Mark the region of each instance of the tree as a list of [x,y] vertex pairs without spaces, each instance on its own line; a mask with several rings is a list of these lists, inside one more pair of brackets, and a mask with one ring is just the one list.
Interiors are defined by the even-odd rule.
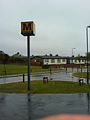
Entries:
[[2,64],[6,64],[7,63],[9,59],[9,55],[4,53],[4,52],[0,54],[0,61]]
[[0,54],[1,62],[4,66],[4,71],[3,71],[6,76],[6,65],[9,59],[9,55],[5,54],[2,54],[1,56]]

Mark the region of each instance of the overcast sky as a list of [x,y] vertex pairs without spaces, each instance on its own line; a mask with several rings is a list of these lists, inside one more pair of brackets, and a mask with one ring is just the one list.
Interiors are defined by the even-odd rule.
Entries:
[[[13,53],[19,52],[24,55],[27,55],[27,38],[21,35],[21,22],[24,21],[33,21],[35,22],[36,30],[36,35],[33,37],[31,37],[31,55],[41,55],[48,54],[52,53],[53,55],[58,54],[64,56],[71,56],[72,54],[72,48],[77,48],[73,50],[73,54],[76,55],[80,54],[81,55],[85,55],[86,49],[86,34],[85,30],[87,25],[90,25],[90,0],[0,0],[0,50],[2,50],[10,55],[15,54]],[[89,47],[90,49],[90,44]]]

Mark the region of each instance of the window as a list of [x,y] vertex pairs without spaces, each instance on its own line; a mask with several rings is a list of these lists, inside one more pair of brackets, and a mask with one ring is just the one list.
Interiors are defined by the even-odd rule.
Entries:
[[57,63],[60,63],[61,61],[61,59],[57,59]]
[[62,59],[62,62],[65,62],[65,59]]
[[84,62],[84,60],[81,61]]
[[45,59],[45,62],[49,62],[49,59]]
[[75,60],[75,63],[77,63],[77,60]]
[[51,59],[51,63],[55,63],[55,59]]
[[82,60],[78,60],[80,64],[80,62]]

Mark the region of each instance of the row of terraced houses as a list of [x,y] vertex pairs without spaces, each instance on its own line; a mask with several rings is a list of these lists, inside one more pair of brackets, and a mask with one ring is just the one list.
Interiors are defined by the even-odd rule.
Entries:
[[[84,56],[75,57],[73,56],[74,57],[65,56],[61,56],[57,55],[53,56],[52,54],[48,55],[44,55],[42,56],[40,55],[36,56],[32,55],[30,58],[32,59],[30,59],[31,61],[31,65],[36,65],[43,66],[41,65],[56,66],[67,66],[67,67],[72,65],[75,66],[86,65],[87,61],[86,62],[86,57]],[[15,58],[15,62],[18,63],[26,63],[27,65],[27,57],[26,56],[22,56],[19,52],[17,53],[11,57],[14,58]],[[0,57],[1,55],[0,60],[3,60],[1,59],[3,55],[8,55],[6,54],[2,51],[0,51]],[[9,59],[8,63],[11,63],[13,61]]]
[[57,56],[44,55],[46,56],[32,56],[31,59],[31,64],[32,62],[35,66],[35,64],[39,64],[39,60],[40,62],[41,60],[43,65],[56,66],[68,66],[72,65],[75,66],[86,65],[86,57],[83,56],[79,57],[73,57],[75,56],[71,57],[67,56],[68,57],[62,56],[55,55]]

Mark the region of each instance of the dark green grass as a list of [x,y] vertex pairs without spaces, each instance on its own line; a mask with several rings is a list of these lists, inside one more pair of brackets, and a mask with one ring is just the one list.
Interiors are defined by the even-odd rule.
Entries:
[[[7,75],[14,74],[22,74],[27,73],[27,65],[18,65],[14,64],[16,65],[10,64],[5,64],[7,65],[0,64],[0,75],[5,75],[5,71],[6,69],[6,73]],[[40,72],[49,71],[49,69],[42,69],[42,67],[40,66],[31,66],[31,72]]]
[[6,71],[7,76],[8,75],[13,74],[19,74],[26,73],[27,69],[27,66],[23,65],[13,65],[9,64],[11,65],[7,64],[7,65],[0,64],[0,75],[4,75],[5,73],[5,69]]
[[[85,72],[78,72],[76,73],[75,73],[72,75],[80,78],[87,78],[87,73]],[[89,74],[89,79],[90,77],[90,72]]]
[[[88,85],[84,84],[83,86],[79,86],[79,84],[77,83],[72,82],[60,81],[49,81],[49,82],[45,84],[41,81],[40,80],[38,81],[32,81],[30,86],[31,88],[30,92],[33,94],[39,93],[37,94],[46,93],[44,94],[49,93],[85,93],[90,92],[90,85]],[[3,93],[3,92],[6,93],[25,93],[29,92],[27,90],[27,82],[23,83],[19,82],[17,83],[1,84],[0,85],[0,92]]]
[[[5,75],[5,74],[9,75],[16,74],[22,74],[27,73],[27,65],[18,65],[14,64],[16,65],[12,64],[5,64],[7,65],[0,64],[0,75]],[[40,66],[31,66],[31,73],[38,72],[49,72],[47,71],[51,72],[50,71],[49,67],[48,69],[42,69],[42,67]],[[52,71],[56,71],[61,70],[60,68],[52,68]],[[5,72],[6,69],[6,74]]]

